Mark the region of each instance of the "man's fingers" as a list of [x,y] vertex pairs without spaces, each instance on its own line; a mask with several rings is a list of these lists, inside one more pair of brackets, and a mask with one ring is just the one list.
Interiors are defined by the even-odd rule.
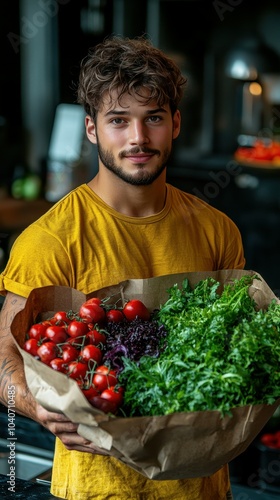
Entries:
[[109,453],[102,449],[97,447],[91,442],[82,437],[76,433],[67,433],[63,432],[58,436],[61,440],[65,447],[69,450],[74,450],[81,451],[89,453],[104,455],[109,455],[107,454]]
[[97,447],[91,442],[81,436],[77,432],[78,424],[71,422],[65,415],[58,413],[50,412],[39,405],[37,405],[37,416],[39,421],[51,432],[57,437],[61,440],[65,447],[70,450],[75,450],[90,453],[104,455],[108,455],[107,452]]
[[51,412],[47,410],[40,405],[38,403],[37,407],[37,411],[36,412],[39,420],[46,421],[55,421],[64,422],[69,421],[69,418],[62,413]]

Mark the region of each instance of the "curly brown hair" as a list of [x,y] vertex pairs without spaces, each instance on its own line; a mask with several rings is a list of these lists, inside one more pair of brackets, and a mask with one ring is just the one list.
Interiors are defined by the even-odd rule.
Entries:
[[169,103],[172,114],[174,114],[183,95],[183,91],[186,81],[179,68],[172,59],[167,56],[159,49],[154,47],[150,41],[144,37],[130,38],[118,36],[111,36],[89,50],[88,55],[82,60],[77,93],[77,100],[84,108],[86,112],[94,121],[98,111],[102,105],[104,94],[111,93],[118,90],[118,102],[124,94],[128,93],[132,95],[146,98],[146,103],[156,100],[159,106]]

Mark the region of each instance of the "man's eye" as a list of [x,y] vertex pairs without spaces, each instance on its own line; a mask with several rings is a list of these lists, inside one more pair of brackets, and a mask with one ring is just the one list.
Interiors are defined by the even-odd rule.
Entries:
[[148,119],[148,121],[150,121],[154,123],[156,123],[162,120],[162,117],[154,115],[152,117],[151,115]]
[[110,122],[116,125],[122,124],[124,121],[123,119],[118,117],[119,118],[115,118]]

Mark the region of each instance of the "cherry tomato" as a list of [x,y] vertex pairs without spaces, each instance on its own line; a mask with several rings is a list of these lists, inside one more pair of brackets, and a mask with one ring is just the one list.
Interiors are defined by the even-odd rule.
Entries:
[[89,330],[87,325],[85,322],[76,320],[72,320],[69,324],[67,329],[68,335],[74,338],[85,335]]
[[94,304],[96,304],[100,306],[102,305],[102,302],[100,298],[96,297],[91,297],[93,298],[88,299],[86,302],[87,305]]
[[262,435],[260,439],[261,443],[268,447],[275,448],[280,448],[280,433],[278,430],[277,432],[271,433],[266,433]]
[[279,444],[280,444],[280,431],[276,431],[275,433],[275,437]]
[[37,354],[42,362],[49,365],[50,361],[56,357],[57,357],[57,344],[51,341],[47,341],[49,342],[45,342],[38,347],[37,350]]
[[108,387],[113,386],[117,384],[118,380],[117,381],[116,371],[111,369],[105,365],[100,365],[102,366],[97,367],[95,371],[95,373],[93,377],[93,383],[96,388],[101,392],[108,388]]
[[68,371],[69,377],[73,378],[74,379],[84,379],[86,375],[88,368],[86,363],[79,361],[73,361],[68,364]]
[[112,402],[118,405],[119,406],[122,404],[123,400],[123,392],[122,388],[120,388],[113,386],[114,387],[109,387],[103,391],[101,392],[100,397]]
[[79,356],[79,350],[75,347],[72,345],[68,343],[67,343],[62,346],[62,357],[63,361],[68,363],[72,361],[77,360]]
[[137,318],[137,317],[143,320],[149,320],[150,316],[150,313],[147,308],[143,303],[142,301],[135,299],[133,299],[126,303],[126,304],[123,309],[123,312],[128,321],[131,321]]
[[106,317],[108,322],[113,322],[118,323],[124,321],[125,318],[124,315],[121,310],[116,309],[112,309],[108,311],[107,310]]
[[54,314],[53,318],[56,322],[57,323],[67,324],[70,323],[71,319],[69,317],[67,312],[65,311],[59,311]]
[[30,354],[35,357],[37,356],[37,351],[40,344],[38,342],[35,338],[31,338],[27,340],[26,340],[23,346],[23,349]]
[[55,370],[63,373],[67,373],[67,366],[62,358],[55,358],[51,360],[49,364],[51,368]]
[[50,325],[52,326],[47,327],[45,334],[46,337],[51,340],[55,343],[57,344],[65,342],[68,336],[66,330],[64,326],[54,325]]
[[110,413],[114,414],[117,413],[118,407],[119,406],[115,403],[99,396],[94,396],[88,399],[91,405],[105,413]]
[[97,346],[89,344],[90,345],[85,346],[81,351],[81,359],[85,362],[89,362],[90,360],[95,361],[98,365],[101,363],[102,357],[102,352]]
[[47,325],[48,326],[56,324],[56,320],[54,318],[50,318],[41,322],[43,325]]
[[272,433],[266,433],[262,435],[260,439],[263,444],[267,446],[270,446],[273,441],[274,440],[273,435]]
[[79,310],[79,315],[85,322],[89,323],[98,324],[103,324],[106,319],[106,314],[104,309],[99,305],[95,303],[90,303],[84,302],[86,303],[82,304]]
[[92,385],[89,387],[80,387],[83,393],[88,400],[89,400],[94,397],[100,395],[96,388]]
[[87,336],[83,336],[79,337],[68,337],[67,342],[66,341],[65,345],[73,345],[75,348],[80,350],[86,343],[85,341],[86,337]]
[[48,325],[41,323],[36,323],[31,326],[28,332],[28,334],[29,338],[33,338],[37,340],[42,340],[45,336],[46,329],[48,328]]
[[98,345],[102,344],[103,346],[106,342],[106,335],[103,333],[102,333],[95,329],[91,330],[86,334],[86,343],[87,343],[98,346]]

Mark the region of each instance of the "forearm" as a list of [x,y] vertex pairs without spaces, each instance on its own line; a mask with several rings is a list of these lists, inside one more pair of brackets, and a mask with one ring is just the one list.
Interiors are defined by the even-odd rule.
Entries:
[[11,330],[11,325],[14,318],[17,313],[24,308],[26,299],[17,295],[9,293],[4,303],[0,316],[0,403],[9,406],[9,394],[13,393],[13,402],[16,412],[38,422],[45,427],[62,441],[66,448],[96,454],[108,455],[108,453],[98,448],[77,433],[78,424],[71,422],[66,416],[61,413],[55,413],[47,411],[41,405],[37,404],[29,390],[26,383],[22,358],[14,340]]
[[19,353],[14,351],[11,358],[11,351],[5,354],[5,350],[1,350],[0,359],[0,401],[3,405],[8,406],[9,392],[13,387],[15,391],[15,404],[16,412],[31,418],[35,418],[35,403],[33,397],[26,384],[23,369],[22,359]]
[[29,417],[36,419],[35,402],[27,386],[25,378],[22,358],[13,339],[10,328],[13,318],[25,305],[26,299],[22,297],[13,294],[9,294],[6,299],[3,306],[0,317],[0,340],[1,344],[0,355],[0,401],[3,405],[8,406],[9,392],[10,388],[14,386],[15,394],[15,404],[16,412]]

